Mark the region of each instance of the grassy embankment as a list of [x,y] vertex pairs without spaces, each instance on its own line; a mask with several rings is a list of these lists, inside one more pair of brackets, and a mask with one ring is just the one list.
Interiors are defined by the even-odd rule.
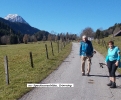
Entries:
[[[46,58],[45,47],[45,43],[41,42],[37,42],[39,43],[27,44],[9,45],[4,45],[0,46],[0,100],[15,100],[19,98],[27,92],[31,90],[33,88],[27,88],[27,83],[37,83],[44,79],[46,77],[59,66],[64,59],[68,56],[71,50],[71,43],[66,45],[65,48],[63,47],[61,52],[61,48],[60,47],[60,52],[58,53],[57,45],[58,44],[53,42],[54,56],[52,55],[50,42],[46,42],[47,46],[48,44],[49,59]],[[4,59],[3,59],[6,54],[8,57],[9,72],[10,80],[10,84],[8,85],[6,85],[5,77],[4,64]],[[34,68],[31,67],[30,62],[29,52],[32,52],[33,56]]]
[[[99,52],[105,57],[107,53],[107,51],[106,47],[102,45],[102,40],[100,40],[100,44],[99,44],[95,41],[92,42],[95,49]],[[114,40],[114,45],[119,47],[121,51],[121,36],[115,37],[112,39],[112,37],[110,36],[108,37],[107,37],[103,39],[106,43],[107,47],[109,46],[107,44],[110,40]],[[119,70],[118,68],[118,71],[121,75],[121,67]]]

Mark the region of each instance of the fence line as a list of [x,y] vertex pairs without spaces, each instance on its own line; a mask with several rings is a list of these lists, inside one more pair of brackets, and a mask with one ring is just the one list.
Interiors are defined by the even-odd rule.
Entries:
[[97,40],[98,46],[100,44],[107,49],[108,48],[106,44],[105,40],[102,39],[102,43],[100,39]]
[[32,52],[30,52],[30,59],[31,67],[33,68],[34,67],[33,62]]
[[47,59],[49,59],[48,55],[48,51],[47,44],[45,44],[46,51],[46,55]]
[[6,55],[4,58],[4,62],[5,72],[6,80],[6,84],[9,85],[9,77],[8,64],[8,57]]
[[[4,57],[5,79],[6,80],[6,84],[9,85],[10,83],[9,81],[10,79],[9,79],[9,75],[10,73],[9,73],[9,69],[8,68],[9,68],[9,66],[11,66],[11,64],[17,63],[15,61],[14,57],[13,60],[9,59],[9,62],[14,62],[10,64],[8,67],[8,56],[7,55]],[[65,47],[65,45],[67,45],[68,43],[65,43],[65,41],[64,42],[62,41],[59,43],[59,41],[57,41],[57,48],[58,50],[57,50],[58,53],[60,52],[60,48],[62,50]],[[30,62],[29,63],[31,67],[31,68],[34,68],[33,56],[34,56],[34,54],[32,54],[32,52],[29,52],[29,55],[27,57],[28,57],[28,59]],[[45,44],[45,49],[47,50],[45,52],[46,52],[46,57],[47,57],[47,59],[49,59],[48,47],[47,44]],[[53,48],[53,44],[51,40],[51,51],[52,51],[52,54],[54,56],[54,48]],[[23,59],[22,61],[24,61]],[[60,45],[59,45],[60,44]],[[20,62],[20,61],[19,61]],[[18,64],[18,63],[17,64]]]
[[59,41],[57,41],[58,51],[59,54]]
[[51,43],[52,54],[54,57],[53,47],[52,40]]

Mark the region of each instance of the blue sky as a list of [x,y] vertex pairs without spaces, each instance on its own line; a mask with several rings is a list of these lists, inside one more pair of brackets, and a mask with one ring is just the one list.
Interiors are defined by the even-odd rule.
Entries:
[[104,29],[103,30],[108,28],[116,23],[121,23],[121,0],[0,0],[0,17],[4,18],[6,15],[11,14],[17,14],[23,17],[30,25],[39,29],[44,30],[51,32],[53,31],[56,33],[64,33],[68,32],[71,33],[80,34],[81,31],[87,27],[91,27],[95,32],[98,28]]

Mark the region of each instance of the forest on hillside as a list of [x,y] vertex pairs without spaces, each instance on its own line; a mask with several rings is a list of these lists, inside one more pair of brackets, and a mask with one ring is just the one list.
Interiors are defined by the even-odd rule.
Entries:
[[117,32],[121,30],[121,23],[117,23],[107,29],[106,30],[102,30],[98,29],[96,30],[95,35],[94,37],[98,39],[105,38],[103,37],[108,37],[109,35],[113,35],[117,33]]
[[81,38],[84,34],[85,35],[89,37],[93,37],[95,39],[101,39],[105,37],[108,37],[109,35],[113,35],[117,33],[117,32],[121,30],[121,23],[117,23],[107,29],[103,30],[101,29],[97,29],[95,33],[91,27],[89,27],[85,28],[81,33],[80,36]]
[[[121,23],[117,23],[105,30],[99,29],[98,29],[94,32],[92,28],[90,27],[88,27],[83,30],[82,29],[81,36],[77,36],[76,34],[69,34],[68,32],[66,33],[58,33],[56,34],[50,33],[44,30],[39,30],[30,26],[31,25],[27,26],[25,24],[17,23],[8,23],[10,22],[3,20],[5,19],[0,19],[0,42],[1,46],[3,43],[3,45],[8,44],[14,44],[25,43],[27,44],[29,42],[46,41],[48,40],[51,41],[55,41],[60,40],[64,41],[69,40],[76,40],[82,37],[82,35],[87,35],[89,37],[93,37],[95,39],[100,39],[106,37],[107,37],[112,34],[114,34],[121,30]],[[33,30],[33,33],[29,33],[30,30]],[[19,29],[21,29],[17,31],[18,30],[15,30],[15,29]],[[12,25],[13,27],[10,26]],[[15,28],[14,30],[13,28],[14,28]]]
[[29,42],[45,41],[49,40],[50,41],[55,41],[60,40],[64,41],[69,40],[76,40],[77,36],[76,34],[69,34],[68,31],[65,35],[64,33],[52,34],[46,31],[42,30],[38,31],[37,33],[29,34],[25,33],[27,34],[22,33],[19,31],[17,32],[13,30],[10,26],[5,24],[6,23],[0,22],[0,44],[4,44],[2,45],[9,44],[16,44],[23,43],[27,44]]

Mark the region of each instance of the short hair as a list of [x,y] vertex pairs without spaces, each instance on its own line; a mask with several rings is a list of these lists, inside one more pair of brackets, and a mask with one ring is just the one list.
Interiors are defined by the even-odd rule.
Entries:
[[113,41],[109,41],[108,44],[109,46],[109,43],[113,45],[114,45],[114,42]]
[[85,35],[83,35],[82,38],[87,38],[87,36]]

